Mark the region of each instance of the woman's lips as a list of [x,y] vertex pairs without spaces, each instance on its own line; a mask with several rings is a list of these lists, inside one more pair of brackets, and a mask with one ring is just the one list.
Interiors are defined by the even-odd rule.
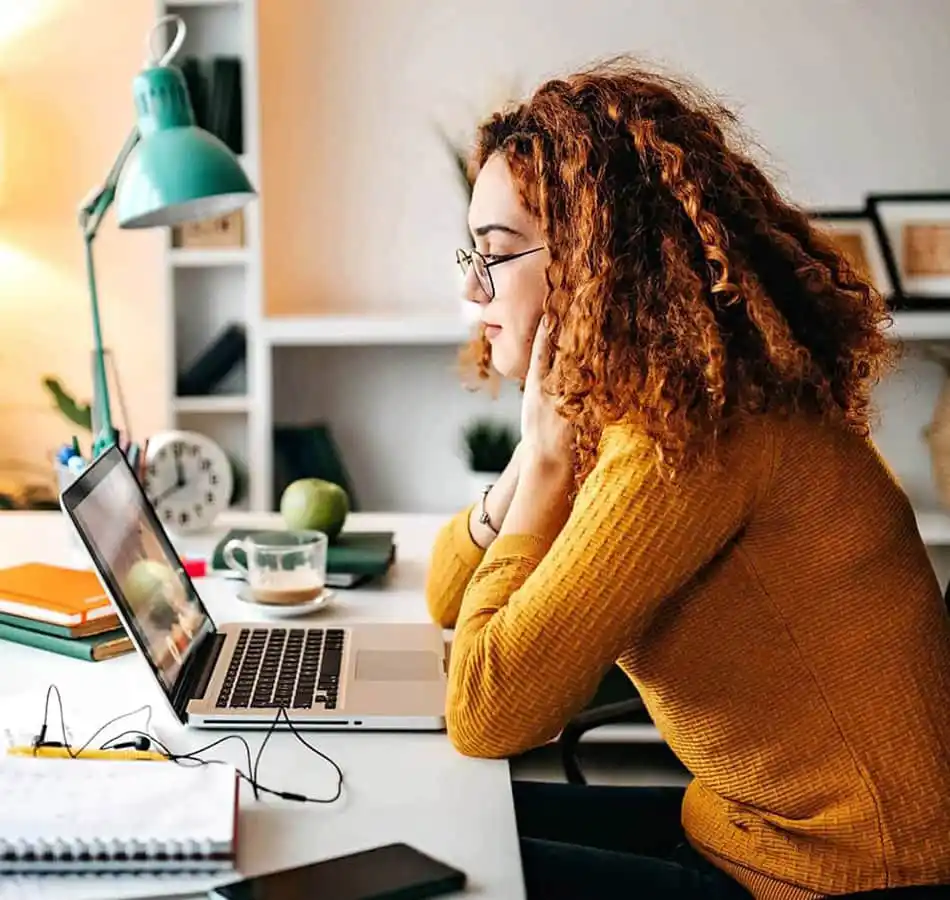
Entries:
[[486,324],[484,329],[485,331],[485,335],[488,340],[492,340],[500,334],[502,330],[501,326],[490,324]]

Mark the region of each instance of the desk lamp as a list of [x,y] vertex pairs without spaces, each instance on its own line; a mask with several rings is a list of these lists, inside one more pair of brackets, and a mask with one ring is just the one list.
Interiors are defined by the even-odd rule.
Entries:
[[[243,207],[257,194],[237,158],[221,140],[198,127],[182,72],[169,64],[182,46],[187,28],[179,15],[160,18],[148,35],[149,60],[146,68],[134,79],[133,89],[138,120],[102,185],[91,194],[80,207],[79,222],[85,240],[85,257],[92,315],[94,345],[93,458],[117,441],[112,423],[92,248],[101,220],[115,201],[119,227],[129,229],[160,227],[225,215]],[[154,37],[164,25],[174,22],[177,31],[169,49],[159,58],[154,52]]]

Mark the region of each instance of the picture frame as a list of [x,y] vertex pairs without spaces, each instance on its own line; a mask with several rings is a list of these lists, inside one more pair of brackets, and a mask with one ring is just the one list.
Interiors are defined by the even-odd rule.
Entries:
[[863,208],[814,210],[809,214],[815,223],[835,244],[860,274],[864,275],[893,308],[903,304],[901,286],[882,224],[868,205]]
[[898,286],[903,309],[950,309],[950,192],[869,193],[867,200],[868,211],[878,224],[892,278]]

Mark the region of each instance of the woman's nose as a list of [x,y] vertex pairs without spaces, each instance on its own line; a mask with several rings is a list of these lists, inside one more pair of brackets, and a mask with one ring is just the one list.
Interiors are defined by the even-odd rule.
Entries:
[[461,295],[463,300],[469,301],[474,304],[482,305],[488,302],[489,298],[481,286],[474,272],[474,268],[470,266],[466,272],[463,278]]

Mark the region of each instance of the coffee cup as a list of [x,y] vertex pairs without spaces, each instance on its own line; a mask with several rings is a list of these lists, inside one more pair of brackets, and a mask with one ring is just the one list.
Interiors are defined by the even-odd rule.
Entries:
[[[328,537],[324,533],[313,531],[306,532],[275,531],[255,533],[242,539],[235,538],[227,542],[223,550],[223,559],[227,566],[244,574],[248,582],[248,590],[253,601],[263,605],[288,607],[308,604],[327,596],[326,578]],[[243,553],[246,564],[235,557],[238,551]]]

